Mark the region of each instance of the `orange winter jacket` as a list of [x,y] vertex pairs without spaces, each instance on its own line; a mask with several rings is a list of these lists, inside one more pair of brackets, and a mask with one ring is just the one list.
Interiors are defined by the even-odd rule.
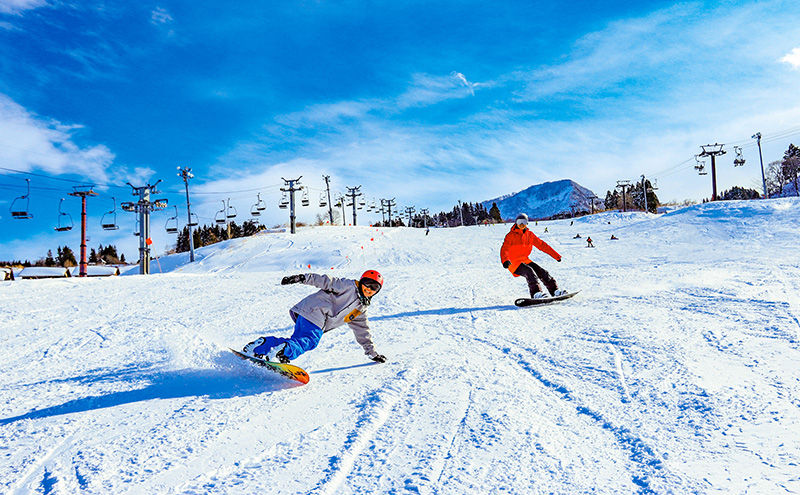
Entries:
[[523,263],[531,263],[529,256],[534,246],[541,251],[560,261],[562,257],[553,248],[534,234],[525,226],[519,226],[515,224],[505,238],[500,253],[501,263],[510,262],[511,264],[508,268],[511,273],[517,276],[514,272],[519,265]]

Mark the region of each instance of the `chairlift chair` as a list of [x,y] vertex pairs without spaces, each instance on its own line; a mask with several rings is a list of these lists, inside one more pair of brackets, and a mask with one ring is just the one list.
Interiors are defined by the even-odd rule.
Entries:
[[289,204],[289,201],[286,193],[284,190],[281,200],[279,204],[279,208],[282,209],[287,209]]
[[165,226],[166,232],[170,234],[174,234],[178,233],[178,222],[177,218],[178,214],[178,210],[177,206],[174,206],[175,210],[175,215],[167,220]]
[[228,198],[228,201],[226,207],[226,216],[228,219],[232,219],[236,217],[237,216],[237,212],[236,208],[230,205],[230,198]]
[[191,213],[190,219],[187,225],[191,227],[197,226],[198,224],[198,217],[195,213]]
[[24,195],[13,200],[9,210],[13,219],[30,219],[34,217],[29,211],[30,180],[25,178],[27,185],[27,193]]
[[[62,197],[58,204],[58,224],[56,227],[56,232],[66,232],[72,229],[75,225],[72,220],[72,216],[68,213],[64,213],[61,209],[61,203],[65,202]],[[69,221],[69,223],[66,222]]]
[[742,150],[739,146],[734,146],[734,149],[736,153],[736,157],[734,160],[734,165],[735,167],[739,166],[743,166],[745,162],[745,160],[743,157]]
[[707,175],[707,173],[705,170],[705,162],[699,159],[698,155],[695,155],[695,159],[697,163],[694,168],[697,170],[699,175]]
[[319,193],[319,206],[320,208],[324,208],[329,205],[328,204],[328,198],[325,197],[325,193]]
[[222,200],[223,204],[223,208],[215,214],[215,222],[218,224],[224,224],[227,222],[226,215],[226,205],[224,200]]
[[105,230],[118,230],[119,228],[116,222],[116,202],[114,197],[112,197],[114,204],[114,208],[103,215],[101,219],[101,227]]
[[303,195],[301,201],[302,206],[309,206],[310,204],[309,196],[308,194],[308,190],[306,189],[304,189]]
[[252,206],[250,212],[252,217],[253,216],[260,216],[262,211],[266,210],[266,205],[262,199],[260,197],[260,193],[258,193],[258,201]]

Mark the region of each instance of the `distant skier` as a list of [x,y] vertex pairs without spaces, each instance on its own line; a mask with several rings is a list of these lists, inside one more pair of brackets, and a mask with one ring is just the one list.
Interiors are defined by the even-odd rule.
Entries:
[[382,289],[383,279],[380,273],[374,270],[366,270],[359,280],[337,278],[311,273],[288,276],[281,279],[281,285],[301,283],[319,288],[319,291],[303,299],[290,310],[290,315],[295,323],[295,328],[291,338],[261,337],[243,347],[243,354],[274,362],[287,363],[306,352],[316,348],[323,334],[346,323],[353,330],[356,340],[363,348],[366,354],[374,361],[382,363],[386,362],[386,357],[375,352],[367,319],[366,311],[371,302],[371,298]]
[[[531,297],[537,299],[566,294],[567,290],[559,289],[554,278],[543,268],[529,259],[533,246],[549,255],[557,261],[561,262],[561,255],[527,228],[528,218],[526,214],[520,213],[510,231],[505,237],[500,253],[501,260],[503,267],[507,269],[516,277],[522,276],[526,278]],[[547,293],[540,290],[539,279],[544,283]]]
[[593,248],[594,246],[591,237],[588,237],[587,240],[587,248]]
[[611,240],[618,240],[618,238],[614,235],[612,233]]

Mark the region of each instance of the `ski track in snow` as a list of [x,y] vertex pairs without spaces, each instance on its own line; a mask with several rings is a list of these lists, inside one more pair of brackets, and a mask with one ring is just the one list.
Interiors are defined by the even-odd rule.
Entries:
[[[565,289],[583,289],[576,298],[547,306],[519,309],[512,304],[526,286],[500,267],[498,249],[509,226],[420,230],[359,227],[300,229],[298,234],[266,234],[198,249],[197,262],[188,266],[185,253],[160,259],[162,274],[145,277],[27,281],[0,284],[0,340],[8,352],[0,372],[0,492],[12,494],[110,493],[221,494],[267,492],[279,494],[410,493],[452,495],[477,493],[800,493],[800,377],[800,279],[795,246],[800,200],[710,203],[659,216],[610,213],[531,226],[565,258],[562,264],[534,254]],[[317,349],[296,360],[312,374],[310,384],[296,387],[228,353],[261,334],[289,335],[292,328],[287,309],[313,290],[304,286],[279,286],[282,275],[307,271],[352,277],[375,266],[388,282],[369,311],[377,350],[390,358],[384,365],[369,362],[346,327],[326,334]],[[596,249],[587,249],[577,233],[594,238]]]

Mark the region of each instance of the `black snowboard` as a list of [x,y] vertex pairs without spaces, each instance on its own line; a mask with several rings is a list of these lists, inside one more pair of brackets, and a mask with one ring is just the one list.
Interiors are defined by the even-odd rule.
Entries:
[[544,298],[540,299],[526,298],[520,298],[515,300],[515,305],[519,307],[525,307],[535,305],[545,305],[550,303],[559,301],[567,299],[573,297],[581,291],[576,291],[574,292],[565,294],[560,296]]

